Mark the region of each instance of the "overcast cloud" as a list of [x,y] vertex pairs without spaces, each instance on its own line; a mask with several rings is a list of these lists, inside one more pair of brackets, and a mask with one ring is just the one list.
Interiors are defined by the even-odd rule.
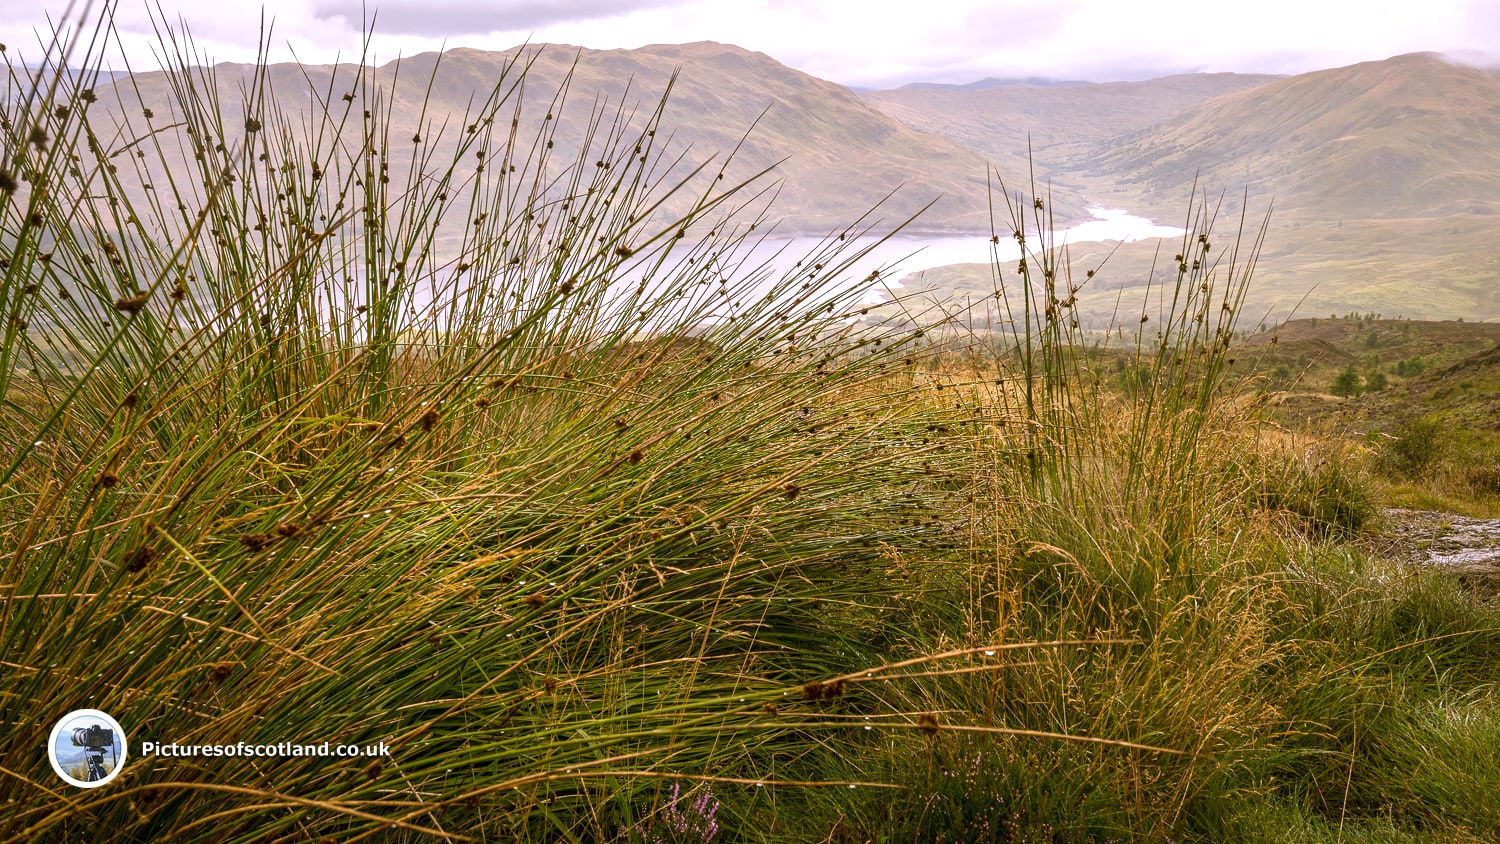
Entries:
[[[523,42],[561,43],[601,49],[708,40],[738,44],[815,75],[853,86],[890,87],[913,81],[966,82],[985,77],[1037,76],[1104,81],[1200,71],[1296,73],[1417,51],[1492,51],[1500,41],[1500,10],[1493,0],[1425,0],[1421,2],[1281,0],[1211,4],[1196,0],[930,0],[898,6],[859,0],[741,0],[733,3],[644,0],[371,0],[369,8],[378,15],[373,46],[377,62],[456,45],[501,50]],[[360,0],[270,0],[263,6],[267,20],[274,20],[271,58],[319,63],[358,57],[362,46]],[[185,20],[199,48],[214,61],[254,60],[263,7],[239,2],[204,3],[161,0],[170,24]],[[28,56],[37,54],[35,30],[48,31],[47,14],[61,20],[64,7],[0,0],[1,40]],[[156,34],[145,5],[123,0],[115,17],[133,67],[151,66]]]

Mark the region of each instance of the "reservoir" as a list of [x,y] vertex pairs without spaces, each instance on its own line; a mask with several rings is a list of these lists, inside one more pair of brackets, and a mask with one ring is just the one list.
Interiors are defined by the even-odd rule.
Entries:
[[[972,263],[1011,262],[1021,258],[1021,247],[1012,236],[1002,235],[998,244],[985,234],[965,234],[910,236],[898,235],[883,240],[875,237],[855,238],[842,254],[852,256],[864,249],[870,250],[855,260],[840,274],[847,278],[864,278],[878,270],[887,288],[897,288],[901,278],[910,274],[948,265]],[[1106,241],[1131,242],[1155,238],[1183,237],[1186,229],[1155,224],[1151,220],[1129,214],[1126,210],[1096,207],[1090,210],[1094,219],[1054,233],[1053,246]],[[745,252],[742,268],[763,267],[778,275],[800,269],[796,266],[826,241],[813,237],[766,239]],[[868,298],[872,303],[882,301],[881,287],[877,282]],[[1027,248],[1034,251],[1039,243],[1033,234],[1029,234]]]

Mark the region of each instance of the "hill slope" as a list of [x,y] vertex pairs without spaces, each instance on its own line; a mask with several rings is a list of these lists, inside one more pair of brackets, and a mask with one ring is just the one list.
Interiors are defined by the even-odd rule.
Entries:
[[[1095,144],[1163,122],[1210,98],[1266,84],[1279,76],[1221,73],[1180,75],[1138,82],[1092,83],[1073,82],[1049,84],[1027,81],[990,85],[975,83],[971,86],[914,86],[862,94],[862,99],[911,128],[943,135],[990,158],[1007,183],[1021,184],[1034,164],[1038,180],[1051,182],[1054,200],[1087,205],[1083,184],[1073,176]],[[1181,208],[1170,208],[1162,217],[1176,218]],[[1028,161],[1028,144],[1035,160]]]
[[[783,232],[825,232],[853,221],[894,189],[902,188],[880,215],[888,224],[905,218],[932,199],[943,197],[916,225],[917,231],[989,230],[986,158],[1013,187],[1026,180],[1028,135],[1060,225],[1080,219],[1093,202],[1173,223],[1181,220],[1194,179],[1212,194],[1227,191],[1226,218],[1246,187],[1253,215],[1276,204],[1250,305],[1266,318],[1359,311],[1423,318],[1500,319],[1500,76],[1419,54],[1286,78],[1200,74],[1133,83],[998,86],[975,90],[915,88],[859,95],[735,46],[702,43],[601,51],[536,46],[499,53],[463,49],[415,56],[371,71],[369,91],[353,84],[355,68],[277,66],[267,71],[272,92],[293,122],[280,130],[306,134],[313,115],[325,132],[346,114],[357,126],[362,108],[390,109],[393,138],[421,135],[423,144],[393,143],[388,162],[393,173],[403,173],[413,154],[443,156],[463,128],[465,113],[515,59],[531,62],[516,135],[528,144],[553,110],[558,162],[573,162],[591,131],[610,133],[619,103],[627,107],[617,122],[639,125],[681,68],[663,117],[666,153],[695,163],[740,147],[724,176],[729,184],[776,164]],[[131,120],[107,141],[112,151],[150,135],[167,150],[188,148],[171,137],[170,92],[161,74],[142,74],[99,89],[99,108]],[[1142,286],[1157,244],[1127,244],[1111,259],[1113,283],[1099,286],[1099,311],[1112,310],[1116,294]],[[204,86],[217,91],[227,127],[242,121],[251,68],[225,64],[205,73]],[[606,103],[604,122],[591,128],[590,114],[597,103]],[[557,107],[551,96],[570,79],[566,106]],[[162,173],[141,173],[137,182],[164,182]],[[160,113],[154,122],[140,118],[147,107]],[[172,167],[193,168],[189,153]],[[979,286],[988,286],[988,269],[980,267]],[[683,212],[687,196],[667,210]],[[696,184],[713,179],[717,163]]]
[[1421,53],[1295,76],[1203,102],[1166,122],[1096,145],[1088,156],[1087,174],[1136,192],[1144,206],[1174,205],[1185,180],[1198,172],[1202,183],[1248,188],[1253,195],[1274,196],[1284,213],[1314,216],[1325,221],[1429,217],[1500,212],[1500,76]]
[[[729,45],[704,42],[684,45],[656,45],[634,50],[591,50],[538,44],[497,53],[464,48],[407,58],[376,69],[371,80],[389,93],[379,100],[352,86],[354,67],[275,65],[268,70],[273,94],[283,109],[302,114],[341,110],[340,92],[351,91],[356,122],[361,108],[390,106],[394,131],[432,135],[446,121],[449,139],[461,129],[464,112],[481,101],[513,60],[530,61],[518,138],[528,144],[549,111],[558,111],[555,142],[569,160],[590,132],[589,117],[594,103],[607,103],[606,133],[621,102],[639,126],[680,68],[661,125],[672,133],[666,148],[669,156],[685,152],[693,163],[740,148],[725,177],[738,180],[779,163],[773,175],[783,180],[776,208],[786,215],[786,230],[821,232],[848,224],[892,191],[902,188],[880,216],[893,223],[941,196],[919,227],[987,229],[984,163],[980,156],[943,138],[909,129],[867,105],[846,88],[787,68],[767,56]],[[99,91],[102,106],[138,116],[145,107],[160,110],[171,100],[163,74],[147,73]],[[211,71],[230,126],[242,112],[251,67],[225,64]],[[566,106],[554,109],[551,95],[567,82],[570,88]],[[391,157],[391,167],[399,172],[410,158]]]
[[1186,74],[1138,82],[1037,84],[1029,81],[976,88],[914,86],[862,94],[863,100],[907,125],[928,132],[938,133],[990,156],[1025,156],[1028,137],[1035,152],[1043,154],[1057,146],[1070,147],[1102,141],[1165,121],[1208,99],[1270,83],[1282,77],[1266,75],[1220,73],[1216,74]]

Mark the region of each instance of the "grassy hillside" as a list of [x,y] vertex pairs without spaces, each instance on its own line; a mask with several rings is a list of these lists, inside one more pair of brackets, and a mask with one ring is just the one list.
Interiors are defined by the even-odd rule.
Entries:
[[1500,75],[1447,62],[1432,54],[1413,54],[1283,79],[1200,103],[1162,124],[1116,138],[1097,150],[1089,172],[1139,192],[1144,203],[1174,205],[1182,174],[1196,172],[1209,184],[1248,188],[1254,195],[1275,196],[1282,213],[1315,218],[1328,223],[1367,219],[1423,218],[1500,212],[1500,144]]
[[1159,125],[1100,144],[1073,161],[1084,184],[1111,202],[1157,214],[1180,204],[1190,187],[1185,174],[1196,173],[1200,187],[1226,192],[1227,207],[1234,209],[1247,191],[1254,209],[1274,202],[1275,210],[1259,274],[1261,288],[1256,299],[1280,319],[1325,313],[1376,312],[1422,319],[1499,318],[1500,253],[1495,250],[1500,168],[1500,77],[1482,70],[1451,64],[1431,54],[1415,54],[1292,77],[1207,101]]
[[[1387,432],[1407,421],[1424,416],[1437,416],[1449,427],[1474,431],[1495,431],[1500,417],[1500,381],[1496,348],[1500,346],[1500,324],[1453,321],[1386,320],[1372,313],[1295,320],[1248,336],[1238,372],[1257,377],[1262,388],[1276,391],[1287,421],[1316,422],[1337,418],[1341,424]],[[1351,369],[1358,378],[1339,377]]]
[[1487,515],[1500,514],[1500,325],[1455,321],[1432,322],[1382,319],[1375,313],[1297,320],[1251,336],[1236,371],[1255,389],[1269,391],[1270,411],[1279,422],[1300,429],[1359,441],[1373,467],[1391,486],[1389,501],[1403,506]]
[[[1286,78],[1195,75],[1141,83],[1043,88],[1016,86],[983,90],[900,91],[866,94],[866,98],[913,126],[943,133],[990,156],[1012,180],[1027,173],[1026,134],[1031,133],[1038,172],[1058,194],[1173,222],[1196,186],[1214,199],[1223,194],[1226,214],[1236,215],[1246,194],[1253,214],[1275,205],[1250,304],[1257,316],[1275,320],[1328,313],[1373,312],[1423,319],[1500,319],[1500,253],[1495,246],[1500,204],[1500,76],[1422,53]],[[1111,258],[1117,283],[1142,294],[1154,245],[1125,245]],[[985,286],[988,269],[949,270],[956,292]],[[1088,299],[1094,315],[1112,312],[1112,295]],[[1106,251],[1090,246],[1082,261],[1091,265]]]
[[[1039,182],[1050,182],[1055,203],[1087,204],[1082,185],[1074,176],[1075,156],[1092,145],[1169,120],[1205,100],[1271,82],[1278,76],[1222,73],[1181,75],[1137,82],[1044,84],[1022,83],[966,88],[908,86],[894,90],[863,93],[860,98],[912,128],[941,135],[985,155],[997,168],[1017,179],[1028,171],[1028,142],[1036,163]],[[1168,210],[1176,215],[1180,204]]]
[[[388,167],[406,173],[414,156],[441,159],[499,81],[505,103],[501,125],[480,127],[497,149],[510,134],[509,119],[517,118],[516,137],[537,138],[543,131],[556,144],[573,150],[592,137],[639,129],[676,72],[683,71],[661,118],[671,130],[651,143],[663,163],[684,155],[694,164],[714,154],[719,158],[694,185],[699,190],[724,167],[725,179],[735,183],[775,165],[785,230],[823,233],[859,216],[892,191],[900,190],[881,214],[893,224],[936,200],[920,225],[935,229],[986,227],[985,163],[981,157],[938,136],[909,130],[868,106],[843,87],[791,70],[765,55],[722,44],[703,42],[684,45],[657,45],[635,50],[588,50],[560,45],[535,45],[499,53],[464,49],[413,56],[356,74],[353,67],[274,65],[261,69],[227,63],[198,74],[199,95],[216,98],[226,116],[224,128],[230,142],[244,141],[239,122],[264,110],[276,110],[290,132],[361,132],[365,110],[381,115],[383,129],[389,133]],[[100,102],[96,109],[130,121],[122,136],[138,137],[149,127],[163,132],[158,141],[174,147],[171,80],[161,73],[139,73],[132,79],[94,85]],[[591,103],[609,105],[603,124],[593,125]],[[521,66],[527,68],[525,89],[511,89]],[[169,163],[179,179],[188,168],[179,157]],[[669,181],[687,176],[690,167],[678,167]],[[555,100],[566,83],[568,108]],[[256,91],[260,102],[246,103],[246,90]],[[688,207],[680,202],[668,211],[681,215]],[[167,177],[159,172],[143,181]]]

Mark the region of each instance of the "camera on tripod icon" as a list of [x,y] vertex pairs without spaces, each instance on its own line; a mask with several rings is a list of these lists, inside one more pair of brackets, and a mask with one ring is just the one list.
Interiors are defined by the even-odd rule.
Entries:
[[73,728],[71,738],[72,744],[84,748],[84,757],[87,774],[85,780],[91,782],[103,781],[110,771],[104,767],[104,754],[107,748],[117,763],[118,755],[114,749],[116,737],[114,731],[101,725],[92,725],[87,727]]

